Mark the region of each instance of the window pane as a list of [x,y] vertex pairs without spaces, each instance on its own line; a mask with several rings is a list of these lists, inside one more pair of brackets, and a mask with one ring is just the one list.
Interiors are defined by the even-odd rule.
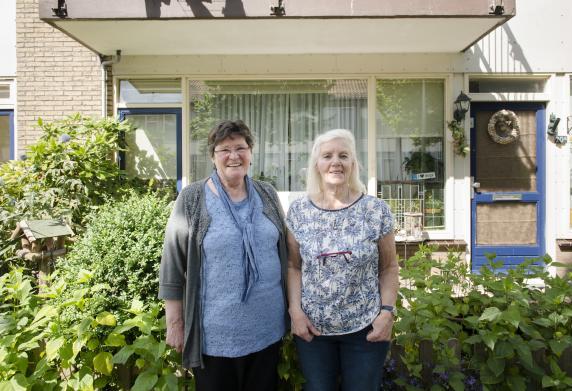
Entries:
[[537,93],[541,93],[545,91],[546,79],[514,78],[505,78],[501,79],[489,78],[483,78],[481,79],[471,79],[469,83],[469,92],[474,93],[516,93],[520,92]]
[[127,174],[131,177],[136,177],[146,179],[154,178],[159,179],[177,179],[176,130],[177,123],[175,114],[131,114],[125,117],[134,124],[136,130],[126,136],[126,141],[128,148],[125,160],[125,167]]
[[182,100],[181,88],[179,79],[133,79],[129,80],[120,80],[120,102],[125,103],[180,103]]
[[10,156],[10,115],[4,115],[0,114],[0,162],[4,162],[9,160]]
[[[572,142],[570,142],[570,136],[568,144],[570,149],[570,213],[569,211],[570,219],[570,226],[572,229]],[[569,117],[572,121],[572,76],[570,78],[570,96],[569,103],[570,105],[569,114],[571,117]]]
[[444,82],[440,80],[378,80],[377,86],[376,135],[378,196],[386,200],[396,216],[396,221],[400,228],[404,228],[406,214],[421,213],[424,229],[444,229]]
[[10,97],[10,85],[1,85],[0,83],[0,99],[4,100],[5,99],[9,99]]
[[[346,128],[355,134],[358,153],[358,159],[363,167],[367,167],[367,80],[306,80],[302,81],[191,81],[189,85],[190,91],[191,180],[198,180],[210,174],[212,167],[206,141],[209,130],[218,122],[225,119],[242,119],[250,128],[256,137],[251,172],[252,177],[268,180],[280,191],[304,191],[307,163],[313,140],[318,134],[334,128]],[[362,181],[366,176],[365,168],[362,172]]]

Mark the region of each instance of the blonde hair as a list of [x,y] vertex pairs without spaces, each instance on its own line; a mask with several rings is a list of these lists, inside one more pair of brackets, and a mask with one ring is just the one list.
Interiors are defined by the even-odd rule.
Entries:
[[342,140],[350,150],[350,157],[352,161],[352,168],[348,183],[350,190],[358,192],[366,192],[366,187],[361,181],[359,175],[359,164],[356,151],[355,139],[352,133],[345,129],[332,129],[318,136],[314,141],[308,164],[306,192],[311,195],[321,194],[323,190],[321,186],[321,175],[318,170],[317,164],[322,144],[326,143],[335,139]]

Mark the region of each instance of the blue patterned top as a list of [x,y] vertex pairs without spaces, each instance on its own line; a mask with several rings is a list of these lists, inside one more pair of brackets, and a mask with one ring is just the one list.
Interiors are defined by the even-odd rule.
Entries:
[[[205,184],[206,205],[212,221],[204,238],[203,244],[204,254],[201,298],[202,302],[203,342],[203,354],[220,357],[241,357],[261,350],[281,339],[286,329],[284,314],[285,306],[281,284],[281,272],[278,246],[279,232],[272,222],[263,214],[263,204],[260,196],[255,190],[253,198],[250,202],[254,202],[254,235],[257,245],[252,249],[258,253],[260,279],[254,283],[247,300],[242,301],[245,284],[242,250],[242,234],[223,205],[221,199]],[[249,199],[235,203],[239,218],[246,220],[249,210]]]
[[293,202],[288,211],[287,224],[300,246],[302,281],[301,303],[302,309],[316,327],[324,335],[334,335],[347,334],[363,329],[372,322],[379,313],[381,304],[378,273],[378,240],[393,231],[393,217],[387,205],[384,201],[369,195],[363,195],[351,205],[345,208],[336,210],[327,210],[319,208],[306,196]]

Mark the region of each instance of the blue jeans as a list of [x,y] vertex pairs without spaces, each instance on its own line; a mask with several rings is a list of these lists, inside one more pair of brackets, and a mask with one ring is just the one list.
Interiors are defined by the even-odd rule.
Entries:
[[370,342],[365,339],[367,334],[371,329],[371,325],[364,329],[354,333],[336,336],[316,336],[311,342],[307,342],[298,337],[294,337],[303,374],[306,380],[304,387],[304,391],[337,391],[338,376],[341,376],[341,390],[346,391],[379,391],[381,386],[383,371],[383,367],[391,342]]

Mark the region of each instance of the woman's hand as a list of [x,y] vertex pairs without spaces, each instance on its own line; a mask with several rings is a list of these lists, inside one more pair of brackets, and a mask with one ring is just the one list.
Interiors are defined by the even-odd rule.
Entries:
[[180,353],[183,349],[184,341],[184,329],[183,306],[181,300],[165,300],[166,324],[167,328],[166,337],[166,343]]
[[311,322],[305,313],[300,309],[296,310],[290,310],[291,324],[291,332],[301,338],[307,342],[311,342],[314,336],[319,336],[321,333],[315,327]]
[[178,320],[174,322],[167,323],[166,342],[169,346],[173,347],[177,352],[181,353],[183,349],[184,337],[184,324],[182,320]]
[[373,322],[372,325],[373,329],[369,332],[366,338],[369,342],[391,341],[392,328],[394,321],[392,312],[382,310]]

